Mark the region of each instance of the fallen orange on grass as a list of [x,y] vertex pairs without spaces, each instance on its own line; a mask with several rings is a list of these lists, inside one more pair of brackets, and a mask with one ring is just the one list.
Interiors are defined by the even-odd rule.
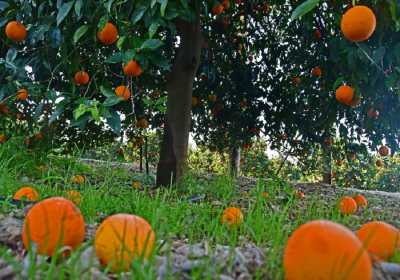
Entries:
[[96,231],[95,240],[95,246],[96,254],[100,262],[104,266],[109,266],[113,272],[122,271],[128,271],[133,261],[139,258],[148,258],[150,255],[154,247],[155,235],[149,223],[142,218],[134,215],[126,214],[116,214],[105,219]]
[[339,206],[340,212],[345,215],[347,215],[354,214],[357,210],[357,204],[355,200],[352,197],[348,196],[344,196],[340,201]]
[[374,221],[363,225],[357,232],[357,236],[362,242],[368,251],[372,255],[380,260],[388,260],[394,255],[395,251],[400,250],[400,231],[393,226],[384,222],[378,221]]
[[39,198],[39,194],[35,188],[28,186],[23,186],[25,187],[21,187],[14,195],[13,199],[16,200],[20,200],[37,201]]
[[221,223],[229,226],[232,227],[241,225],[243,223],[244,217],[242,212],[239,208],[235,207],[229,207],[224,210],[222,215],[221,218]]
[[353,42],[360,42],[369,39],[374,32],[376,27],[376,18],[374,12],[370,8],[366,6],[359,5],[353,7],[346,11],[342,18],[341,23],[341,30],[344,36],[349,40]]
[[80,192],[75,190],[71,190],[66,193],[66,198],[73,202],[75,205],[79,205],[80,204],[82,199],[81,196]]
[[54,198],[49,198],[35,204],[28,212],[25,219],[22,232],[22,237],[24,245],[27,250],[31,249],[34,243],[37,247],[37,253],[44,255],[51,256],[56,253],[57,249],[63,247],[67,247],[72,250],[78,247],[83,242],[85,234],[85,225],[83,217],[77,207],[70,201],[61,197],[52,197]]
[[71,182],[74,184],[83,184],[85,181],[85,176],[81,175],[76,175],[71,178]]
[[299,227],[290,237],[287,243],[284,253],[284,268],[287,280],[309,280],[313,279],[324,280],[337,280],[341,279],[352,280],[372,280],[372,264],[370,259],[362,244],[350,230],[343,226],[333,222],[321,220],[306,223]]
[[0,144],[4,144],[7,140],[7,139],[6,135],[2,134],[0,134]]
[[357,204],[358,207],[361,208],[366,207],[368,206],[368,202],[366,198],[362,195],[361,194],[354,196],[354,198],[353,198]]

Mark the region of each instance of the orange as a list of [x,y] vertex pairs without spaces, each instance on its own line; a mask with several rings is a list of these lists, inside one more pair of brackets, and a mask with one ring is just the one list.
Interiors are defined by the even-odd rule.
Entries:
[[131,60],[123,67],[123,71],[126,76],[131,77],[139,77],[143,72],[142,68],[140,66],[135,60]]
[[367,200],[363,195],[359,194],[360,195],[357,195],[353,198],[357,204],[358,207],[361,208],[366,207],[368,206],[368,202]]
[[132,183],[132,187],[135,189],[140,189],[141,185],[141,182],[139,181],[133,181]]
[[298,77],[293,77],[292,80],[293,84],[297,86],[301,83],[301,79]]
[[85,176],[81,175],[76,175],[71,178],[71,182],[74,184],[83,184],[85,181]]
[[6,135],[2,134],[0,134],[0,144],[4,144],[7,140],[7,139]]
[[229,207],[224,210],[222,215],[221,218],[221,223],[224,224],[228,225],[229,227],[238,226],[243,223],[243,221],[244,217],[242,212],[239,208],[235,207]]
[[72,249],[76,248],[83,242],[85,235],[85,225],[83,217],[77,207],[69,200],[59,197],[52,197],[54,198],[49,198],[35,204],[28,212],[25,219],[22,232],[23,243],[26,249],[30,249],[33,242],[37,247],[37,252],[42,255],[51,256],[56,253],[58,248],[65,247]]
[[374,119],[378,119],[380,113],[378,113],[380,112],[374,109],[375,108],[370,108],[367,112],[368,117]]
[[95,246],[96,254],[100,262],[104,266],[109,266],[113,272],[122,271],[128,271],[130,268],[133,260],[143,257],[148,258],[153,251],[155,240],[155,235],[149,223],[142,218],[134,215],[126,214],[116,214],[105,219],[97,229],[95,237]]
[[360,5],[361,6],[355,6],[346,11],[342,18],[341,23],[341,29],[345,38],[353,42],[359,42],[364,41],[369,39],[374,32],[376,27],[376,18],[374,12],[368,7]]
[[24,101],[27,100],[28,96],[28,91],[26,89],[22,88],[23,89],[20,89],[17,91],[16,98],[18,100]]
[[225,10],[229,9],[230,5],[230,0],[223,0],[222,4]]
[[212,14],[215,15],[219,15],[223,13],[225,8],[224,9],[224,5],[222,4],[217,4],[219,5],[215,5],[212,9]]
[[355,200],[351,197],[349,196],[345,196],[340,200],[339,204],[339,208],[341,213],[345,215],[354,214],[357,210],[357,204]]
[[149,127],[149,125],[148,121],[144,118],[141,118],[137,120],[136,126],[139,128],[145,129]]
[[296,197],[300,199],[304,199],[305,197],[305,196],[304,192],[300,191],[296,191]]
[[373,221],[363,225],[357,232],[357,237],[361,240],[368,252],[378,259],[387,261],[392,257],[397,250],[400,250],[400,231],[393,226],[384,222],[378,221]]
[[208,100],[211,102],[216,102],[217,100],[217,96],[213,94],[212,94],[208,96]]
[[384,164],[383,160],[379,159],[376,161],[376,166],[379,167],[383,167],[384,165]]
[[85,85],[89,83],[90,77],[88,73],[84,71],[79,71],[75,74],[74,78],[75,84],[79,86],[81,85]]
[[383,145],[383,146],[380,147],[378,151],[380,155],[384,157],[389,155],[389,149],[388,147]]
[[24,25],[17,21],[10,21],[6,26],[5,31],[7,38],[8,38],[15,42],[19,42],[25,40],[25,39],[27,36],[27,31]]
[[367,253],[363,248],[362,244],[350,230],[339,224],[330,221],[318,220],[309,222],[300,226],[290,237],[287,243],[284,253],[284,267],[286,279],[291,280],[337,280],[341,279],[352,280],[372,280],[372,263]]
[[81,195],[79,191],[73,190],[71,190],[66,193],[66,198],[73,202],[75,205],[79,205],[80,204],[82,199],[81,200]]
[[196,107],[199,103],[199,98],[195,96],[193,96],[192,99],[192,107]]
[[13,199],[16,200],[20,200],[37,201],[39,198],[39,193],[33,188],[29,186],[23,186],[25,187],[21,187],[14,195]]
[[336,91],[336,100],[340,103],[344,104],[345,105],[351,105],[354,95],[354,90],[352,87],[345,85],[341,85]]
[[34,139],[37,141],[42,141],[44,138],[44,136],[42,132],[39,132],[34,135]]
[[0,103],[0,113],[3,114],[7,114],[9,113],[9,109],[7,105],[3,103]]
[[320,77],[322,75],[322,71],[320,67],[318,65],[316,68],[315,66],[312,70],[312,75],[316,77]]
[[97,36],[100,41],[101,42],[105,45],[110,45],[116,42],[118,38],[118,31],[116,27],[116,26],[109,22],[108,22],[101,31],[98,32]]
[[131,93],[128,87],[121,85],[122,86],[118,86],[115,90],[115,94],[119,97],[125,100],[127,100],[131,97]]

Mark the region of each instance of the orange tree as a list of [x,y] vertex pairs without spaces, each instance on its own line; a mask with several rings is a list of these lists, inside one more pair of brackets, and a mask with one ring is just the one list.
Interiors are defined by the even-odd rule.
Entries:
[[[342,15],[349,9],[346,2],[338,1],[329,5],[322,4],[312,13],[308,13],[299,21],[289,21],[290,15],[303,15],[320,1],[306,1],[302,5],[285,3],[265,6],[250,1],[243,3],[237,14],[216,18],[207,33],[208,43],[204,54],[205,58],[199,72],[194,104],[195,122],[193,127],[198,140],[219,148],[234,147],[249,142],[261,129],[271,142],[274,149],[287,148],[286,153],[308,160],[318,144],[323,148],[325,156],[326,181],[330,181],[331,149],[333,138],[337,134],[345,141],[348,152],[353,152],[356,143],[362,142],[373,149],[385,140],[395,151],[398,146],[399,124],[397,111],[399,107],[398,85],[398,72],[394,69],[398,64],[398,16],[395,0],[384,3],[373,1],[368,3],[374,10],[378,19],[378,29],[369,42],[355,43],[340,31]],[[342,23],[344,33],[350,28]],[[355,16],[350,14],[350,22]],[[356,17],[364,16],[363,12]]]
[[[204,45],[203,34],[213,29],[214,20],[222,14],[237,21],[242,19],[238,14],[248,17],[256,9],[266,7],[264,1],[192,1],[144,0],[133,3],[126,1],[85,1],[81,0],[37,2],[0,1],[1,25],[4,30],[1,37],[1,80],[0,99],[3,107],[15,112],[17,107],[33,107],[44,127],[51,123],[57,132],[69,130],[68,138],[73,138],[76,130],[89,131],[92,139],[110,130],[104,127],[105,122],[118,135],[123,130],[132,130],[135,125],[145,128],[141,119],[151,117],[150,122],[155,126],[163,124],[164,134],[159,161],[157,179],[159,185],[165,185],[183,175],[185,166],[191,117],[192,91],[200,60],[201,49]],[[319,87],[324,87],[329,100],[333,100],[332,91],[344,80],[364,95],[362,106],[356,112],[335,103],[333,112],[324,115],[340,128],[342,135],[349,135],[354,128],[360,127],[376,146],[384,137],[393,150],[397,147],[398,123],[394,115],[398,107],[398,47],[398,12],[396,0],[384,1],[367,1],[378,17],[378,29],[368,43],[355,45],[346,41],[339,33],[339,19],[344,10],[342,1],[336,1],[331,4],[321,4],[316,13],[308,13],[298,25],[310,28],[316,21],[323,34],[330,34],[334,29],[336,36],[329,36],[329,42],[320,43],[331,52],[320,55],[322,73],[332,73],[325,83],[314,82],[315,96]],[[256,82],[266,85],[270,84],[268,72],[287,67],[276,76],[272,76],[274,97],[268,87],[258,87],[268,93],[263,114],[268,128],[273,127],[268,133],[277,138],[285,133],[294,141],[294,136],[300,128],[316,129],[312,125],[316,120],[308,115],[311,110],[320,112],[320,104],[330,107],[318,97],[303,103],[305,107],[297,106],[296,98],[286,99],[293,90],[288,90],[289,82],[296,75],[309,74],[314,56],[310,53],[307,66],[300,67],[302,62],[286,64],[287,59],[264,70],[264,79]],[[379,122],[367,119],[364,113],[373,106],[380,109]],[[269,1],[270,8],[277,13],[282,9],[291,9],[292,5],[281,5],[284,1]],[[287,47],[305,46],[297,43],[302,34],[294,34],[290,41],[287,35]],[[253,44],[254,58],[259,53],[263,53],[265,40]],[[302,143],[307,144],[316,137],[305,132],[299,133]],[[149,103],[145,97],[149,92],[160,91],[160,98]],[[320,1],[308,0],[302,10],[308,11]],[[286,114],[294,108],[300,112],[294,115]],[[305,88],[300,92],[304,97],[310,88]],[[242,62],[240,68],[254,68]],[[343,119],[348,123],[342,127],[338,121]],[[316,68],[312,77],[321,76]],[[95,125],[100,133],[93,133]],[[289,20],[285,29],[290,30]],[[325,28],[325,22],[332,23]],[[168,97],[165,103],[164,92]],[[166,112],[162,113],[165,104]]]

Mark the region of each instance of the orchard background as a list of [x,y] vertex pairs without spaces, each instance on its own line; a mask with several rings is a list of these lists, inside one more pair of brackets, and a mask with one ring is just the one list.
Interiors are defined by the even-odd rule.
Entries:
[[[140,221],[140,229],[157,234],[149,242],[156,247],[154,255],[164,256],[163,245],[167,243],[173,247],[177,239],[184,243],[207,242],[238,247],[251,243],[266,250],[271,260],[253,270],[244,265],[253,278],[265,279],[296,278],[290,275],[302,275],[282,253],[289,236],[297,226],[314,219],[334,220],[353,229],[366,221],[381,220],[398,226],[399,222],[389,201],[399,193],[400,97],[400,4],[397,0],[333,1],[311,0],[237,0],[233,1],[153,0],[46,1],[24,0],[0,1],[0,186],[4,186],[0,192],[5,216],[14,208],[21,209],[20,199],[39,200],[57,195],[66,197],[81,208],[84,218],[94,224],[115,213],[129,213],[144,217],[149,223]],[[134,269],[143,278],[152,279],[161,273],[152,262],[145,268],[139,263],[121,265],[122,270]],[[359,193],[370,197],[370,209],[342,202],[342,196]],[[189,273],[193,279],[203,279],[206,266],[191,269]],[[45,269],[29,270],[30,276],[54,269],[58,264],[52,261]],[[220,224],[245,224],[236,231]],[[100,263],[104,266],[110,262],[107,256],[100,257],[96,246]],[[185,230],[188,216],[196,217],[194,223]],[[313,274],[324,277],[328,265]],[[10,253],[5,248],[4,255],[15,257],[15,250]],[[397,262],[395,254],[384,261]],[[25,274],[24,267],[12,270]],[[143,249],[145,259],[152,255]],[[167,213],[169,208],[176,209],[176,213]],[[23,234],[26,250],[28,237]],[[140,253],[131,248],[133,257]],[[75,268],[67,266],[68,275]],[[10,245],[0,239],[0,245]],[[27,185],[35,190],[22,188]]]

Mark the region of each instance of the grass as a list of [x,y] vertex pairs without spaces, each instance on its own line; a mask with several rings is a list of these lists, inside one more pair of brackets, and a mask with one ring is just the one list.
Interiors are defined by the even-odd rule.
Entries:
[[[160,189],[153,189],[151,184],[144,184],[141,190],[132,189],[132,181],[139,178],[143,182],[151,182],[155,179],[139,174],[133,174],[124,169],[112,168],[108,166],[94,167],[83,164],[76,160],[78,155],[68,157],[55,154],[45,154],[20,150],[17,143],[9,142],[0,147],[0,195],[6,199],[0,203],[0,213],[7,214],[15,208],[9,201],[15,191],[23,185],[31,185],[38,189],[42,198],[54,196],[64,196],[67,190],[78,190],[82,196],[82,201],[79,207],[87,224],[99,223],[105,217],[117,213],[130,213],[143,217],[152,225],[158,240],[154,255],[159,255],[162,249],[164,255],[168,255],[173,239],[186,240],[190,243],[206,241],[212,248],[217,244],[229,245],[232,249],[249,241],[263,249],[266,256],[266,265],[256,272],[256,279],[283,279],[282,258],[284,247],[288,237],[295,228],[308,221],[316,219],[327,219],[341,223],[355,230],[361,222],[376,218],[371,211],[357,216],[344,217],[338,213],[335,199],[326,202],[318,196],[309,196],[304,200],[299,200],[290,186],[281,180],[260,180],[247,192],[238,187],[234,180],[226,176],[219,176],[211,179],[197,178],[194,173],[189,175],[177,186]],[[81,255],[93,241],[88,241],[65,261],[45,261],[32,254],[27,276],[33,280],[38,273],[43,273],[47,279],[81,279],[83,270],[88,270],[89,264],[82,268]],[[236,230],[230,230],[220,223],[220,215],[226,206],[237,206],[242,208],[245,214],[245,223]],[[154,265],[157,260],[154,256],[146,265],[133,263],[135,279],[156,279]],[[18,271],[23,271],[24,263],[17,262],[14,255],[9,249],[0,247],[0,257],[6,260]],[[208,262],[191,273],[192,279],[212,279],[214,272],[209,270],[210,264]],[[75,185],[71,183],[71,176],[83,173],[87,179],[83,185]],[[191,197],[206,197],[196,202],[191,202]],[[261,192],[269,192],[269,198],[263,198]],[[204,271],[209,274],[205,278]]]

